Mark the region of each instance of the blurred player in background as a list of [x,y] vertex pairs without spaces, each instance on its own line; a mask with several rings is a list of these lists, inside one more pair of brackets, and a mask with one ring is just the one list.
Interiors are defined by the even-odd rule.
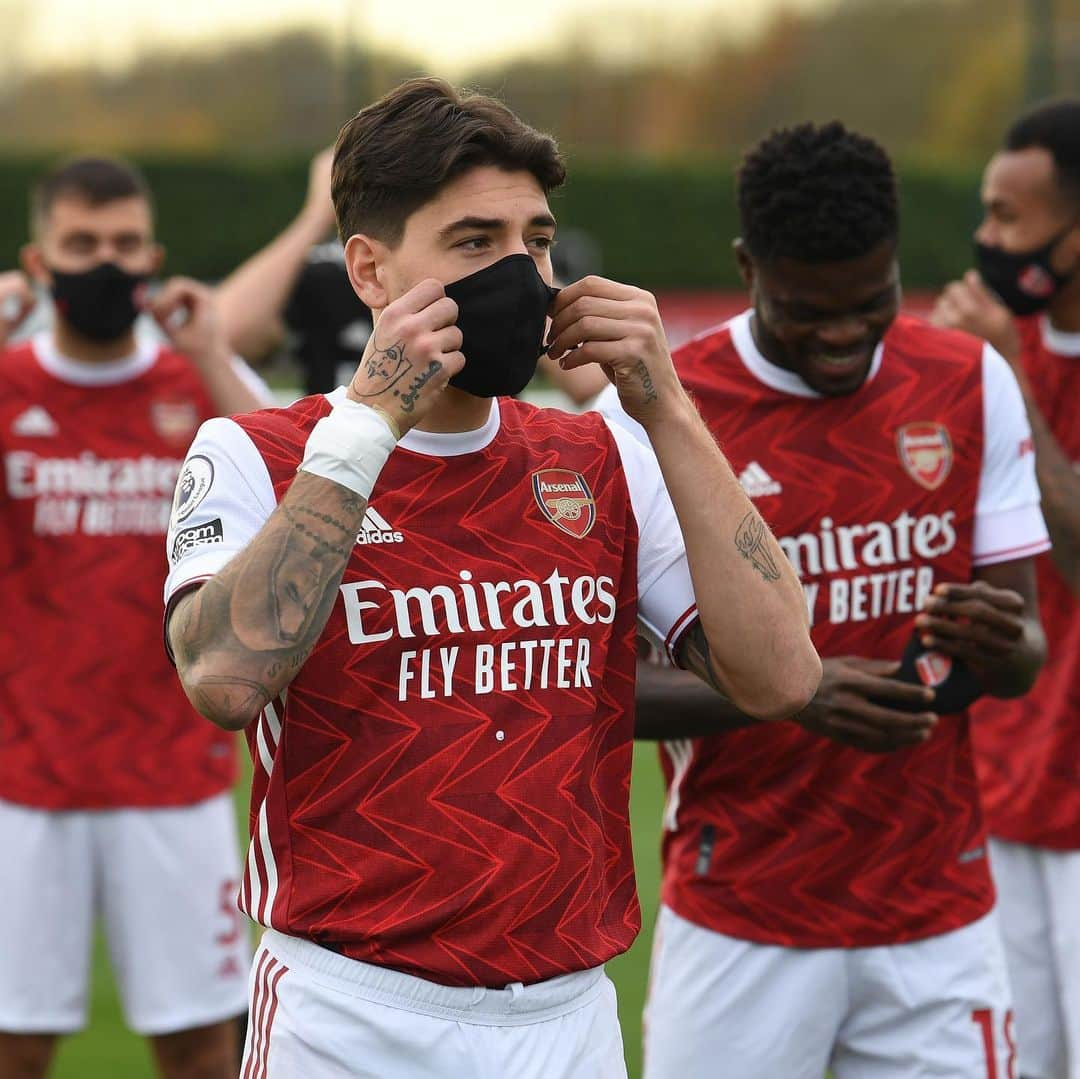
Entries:
[[1080,98],[1041,104],[1015,123],[985,171],[982,193],[985,217],[976,234],[978,268],[945,289],[932,317],[942,325],[960,327],[990,341],[1010,363],[1021,386],[1033,435],[1042,504],[1054,548],[1037,560],[1040,605],[1048,642],[1048,661],[1032,693],[1014,702],[985,702],[976,712],[980,775],[1010,975],[1016,999],[1021,1073],[1031,1079],[1080,1079],[1080,604],[1080,157]]
[[[35,302],[29,279],[50,290],[56,310],[51,329],[0,353],[0,574],[4,581],[4,615],[0,624],[0,1076],[44,1076],[59,1036],[85,1024],[92,935],[100,915],[129,1024],[150,1039],[163,1076],[180,1078],[235,1075],[234,1017],[244,1010],[249,953],[233,896],[239,863],[229,789],[236,776],[234,740],[193,712],[160,651],[160,624],[154,616],[163,579],[159,554],[182,456],[203,419],[265,405],[266,387],[229,353],[208,290],[190,279],[172,278],[151,296],[147,285],[165,255],[154,239],[151,196],[141,175],[122,162],[80,158],[45,176],[32,195],[32,239],[22,253],[25,272],[0,275],[0,345]],[[136,341],[132,326],[140,308],[149,311],[170,341],[165,348]],[[214,542],[209,532],[177,537],[177,544]]]
[[[240,903],[266,930],[253,974],[248,1066],[257,1075],[595,1079],[626,1075],[613,991],[602,964],[628,948],[639,927],[628,817],[636,627],[640,619],[688,667],[765,719],[791,714],[810,700],[819,675],[798,582],[676,381],[653,297],[637,289],[591,276],[554,295],[549,248],[556,227],[546,197],[566,175],[555,141],[527,127],[498,101],[417,79],[357,114],[338,138],[332,187],[352,285],[376,314],[376,328],[349,388],[201,429],[182,472],[171,548],[190,529],[217,530],[223,543],[172,551],[167,632],[189,697],[223,728],[246,728],[255,764],[251,845]],[[534,373],[549,313],[552,357],[606,364],[625,404],[649,432],[655,456],[594,412],[580,417],[512,400]]]
[[[638,735],[662,740],[668,791],[663,848],[664,879],[646,1018],[646,1073],[649,1078],[819,1079],[829,1067],[837,1078],[1010,1075],[1009,993],[995,915],[963,691],[1013,698],[1031,687],[1043,657],[1032,556],[1048,547],[1022,400],[1008,365],[984,342],[899,315],[898,200],[891,163],[879,145],[834,123],[775,131],[746,156],[737,181],[742,234],[735,251],[753,309],[675,351],[676,369],[801,578],[825,675],[813,703],[792,722],[762,726],[670,671],[648,670],[638,692]],[[910,644],[927,650],[902,681],[899,660]]]
[[259,363],[284,345],[296,357],[307,394],[328,392],[351,379],[371,331],[371,314],[351,288],[344,264],[344,248],[333,233],[335,221],[330,194],[330,174],[333,151],[326,148],[311,161],[307,196],[295,220],[267,246],[252,256],[215,288],[225,334],[232,347],[251,362]]

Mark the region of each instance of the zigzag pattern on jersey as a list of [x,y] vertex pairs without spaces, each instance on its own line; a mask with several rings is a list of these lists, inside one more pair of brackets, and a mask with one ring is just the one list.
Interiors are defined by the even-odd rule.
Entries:
[[[525,629],[516,625],[451,635],[442,619],[438,636],[353,645],[339,603],[318,646],[289,690],[278,744],[265,721],[248,734],[257,768],[253,792],[254,888],[247,886],[248,911],[265,924],[322,943],[351,956],[452,985],[490,985],[536,981],[599,964],[626,949],[640,928],[628,829],[636,596],[636,528],[616,446],[599,416],[571,417],[501,400],[502,428],[492,445],[477,454],[442,459],[396,449],[372,493],[371,505],[403,535],[403,543],[356,547],[344,583],[378,580],[400,588],[454,585],[466,569],[475,581],[545,580],[554,568],[571,580],[582,574],[611,574],[617,601],[613,624]],[[525,638],[561,635],[590,636],[594,686],[521,692],[444,692],[437,660],[431,675],[434,698],[398,700],[402,649],[460,647],[459,672],[479,642],[499,647]],[[279,499],[290,483],[310,427],[329,409],[324,398],[312,398],[287,411],[240,418],[266,461]],[[569,536],[543,518],[531,492],[530,474],[547,467],[571,468],[587,476],[597,504],[597,523],[584,540]],[[364,630],[374,635],[393,628],[393,619],[368,610]],[[275,860],[273,898],[268,904],[268,856]]]
[[[1080,850],[1080,604],[1047,552],[1036,559],[1040,615],[1048,645],[1048,658],[1033,690],[1016,700],[983,700],[972,710],[983,802],[989,833],[1007,840],[1055,850]],[[1080,424],[1077,417],[1077,403],[1080,399],[1080,357],[1056,355],[1045,346],[1041,327],[1042,315],[1020,321],[1022,361],[1038,407],[1069,461],[1080,462]]]
[[[962,926],[987,912],[992,900],[966,715],[943,718],[931,740],[917,748],[880,756],[843,747],[791,723],[765,724],[695,741],[689,762],[679,756],[678,827],[664,838],[664,901],[691,921],[742,939],[797,947],[870,946],[924,937]],[[849,397],[810,400],[780,393],[757,380],[743,364],[726,329],[689,344],[676,354],[678,369],[737,472],[757,460],[783,491],[755,502],[779,538],[820,533],[827,518],[832,528],[954,512],[955,547],[938,558],[910,562],[932,566],[936,580],[970,580],[974,510],[982,453],[981,343],[964,335],[931,330],[913,319],[899,318],[886,336],[884,361],[873,383]],[[900,612],[831,623],[829,600],[831,582],[899,567],[861,565],[854,571],[803,575],[803,584],[818,584],[813,638],[822,657],[850,655],[898,659],[912,630],[913,614]],[[945,423],[953,443],[952,471],[940,489],[928,492],[907,474],[897,453],[897,428],[919,420]],[[712,829],[712,851],[705,874],[701,872],[703,830]],[[670,754],[660,754],[669,784],[675,772]]]
[[[163,650],[161,593],[167,569],[164,529],[158,534],[91,534],[78,525],[62,534],[35,535],[36,506],[43,499],[72,505],[80,522],[90,497],[77,493],[15,497],[0,478],[0,577],[4,582],[4,614],[0,624],[0,798],[53,810],[187,805],[221,793],[236,780],[236,755],[232,736],[202,719],[193,711]],[[163,349],[151,369],[129,381],[104,387],[72,385],[45,372],[28,341],[0,354],[0,457],[25,453],[45,461],[76,460],[87,454],[102,460],[175,459],[177,474],[186,446],[163,438],[151,422],[154,404],[185,401],[200,422],[215,413],[201,380],[186,357]],[[57,428],[50,434],[19,435],[14,421],[36,405],[45,408]],[[166,518],[171,494],[164,487],[158,494]]]

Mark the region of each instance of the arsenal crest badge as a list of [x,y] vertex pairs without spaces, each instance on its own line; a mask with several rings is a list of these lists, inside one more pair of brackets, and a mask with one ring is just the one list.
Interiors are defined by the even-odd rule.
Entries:
[[941,486],[951,470],[953,459],[953,450],[948,430],[944,425],[928,421],[909,423],[897,430],[897,448],[900,461],[907,472],[915,481],[927,490],[935,490]]
[[564,532],[577,538],[583,538],[591,531],[596,519],[595,501],[586,480],[580,473],[558,468],[536,471],[532,477],[533,492],[537,503],[544,516]]
[[915,661],[915,669],[922,683],[931,688],[939,686],[945,682],[952,670],[952,661],[950,657],[940,652],[930,651],[919,655]]
[[200,419],[197,405],[192,401],[156,401],[150,407],[151,422],[156,432],[164,439],[178,443],[189,444],[199,425]]

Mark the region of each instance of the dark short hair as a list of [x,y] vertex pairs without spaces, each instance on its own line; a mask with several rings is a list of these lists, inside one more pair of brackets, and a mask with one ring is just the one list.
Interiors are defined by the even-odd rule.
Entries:
[[360,112],[344,125],[336,143],[332,175],[332,198],[342,239],[363,232],[393,246],[401,241],[408,216],[435,197],[443,187],[473,167],[491,165],[510,171],[530,171],[546,194],[564,182],[566,170],[555,140],[525,124],[501,102],[479,93],[459,92],[441,79],[411,79]]
[[765,262],[782,256],[805,262],[829,262],[862,256],[886,240],[897,241],[899,220],[897,188],[892,165],[886,152],[871,138],[849,131],[836,120],[819,127],[809,123],[774,131],[746,154],[737,175],[738,201],[742,239],[752,256]]
[[1080,98],[1060,98],[1039,103],[1017,120],[1006,133],[1004,145],[1007,151],[1020,151],[1032,148],[1041,148],[1049,152],[1053,159],[1059,185],[1070,200],[1080,200]]
[[145,177],[134,165],[118,159],[93,157],[81,157],[61,163],[41,178],[34,186],[31,192],[30,209],[32,230],[40,226],[58,200],[74,198],[96,207],[118,200],[134,197],[143,199],[153,208],[152,196]]

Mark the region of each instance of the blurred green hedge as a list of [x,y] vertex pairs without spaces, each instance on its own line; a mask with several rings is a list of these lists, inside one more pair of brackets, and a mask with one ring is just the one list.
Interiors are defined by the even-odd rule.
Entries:
[[[731,165],[715,161],[671,163],[621,159],[571,161],[569,184],[553,198],[553,206],[561,225],[587,229],[600,244],[605,274],[652,289],[738,287],[730,241],[737,233]],[[305,190],[308,162],[299,158],[265,161],[238,159],[153,158],[141,160],[158,203],[158,231],[169,252],[167,270],[208,279],[218,279],[275,235],[299,209]],[[978,172],[911,165],[900,169],[903,202],[902,259],[905,285],[910,288],[935,288],[970,265],[971,232],[977,220]],[[0,158],[0,269],[13,265],[27,234],[27,190],[48,163],[38,159]]]

